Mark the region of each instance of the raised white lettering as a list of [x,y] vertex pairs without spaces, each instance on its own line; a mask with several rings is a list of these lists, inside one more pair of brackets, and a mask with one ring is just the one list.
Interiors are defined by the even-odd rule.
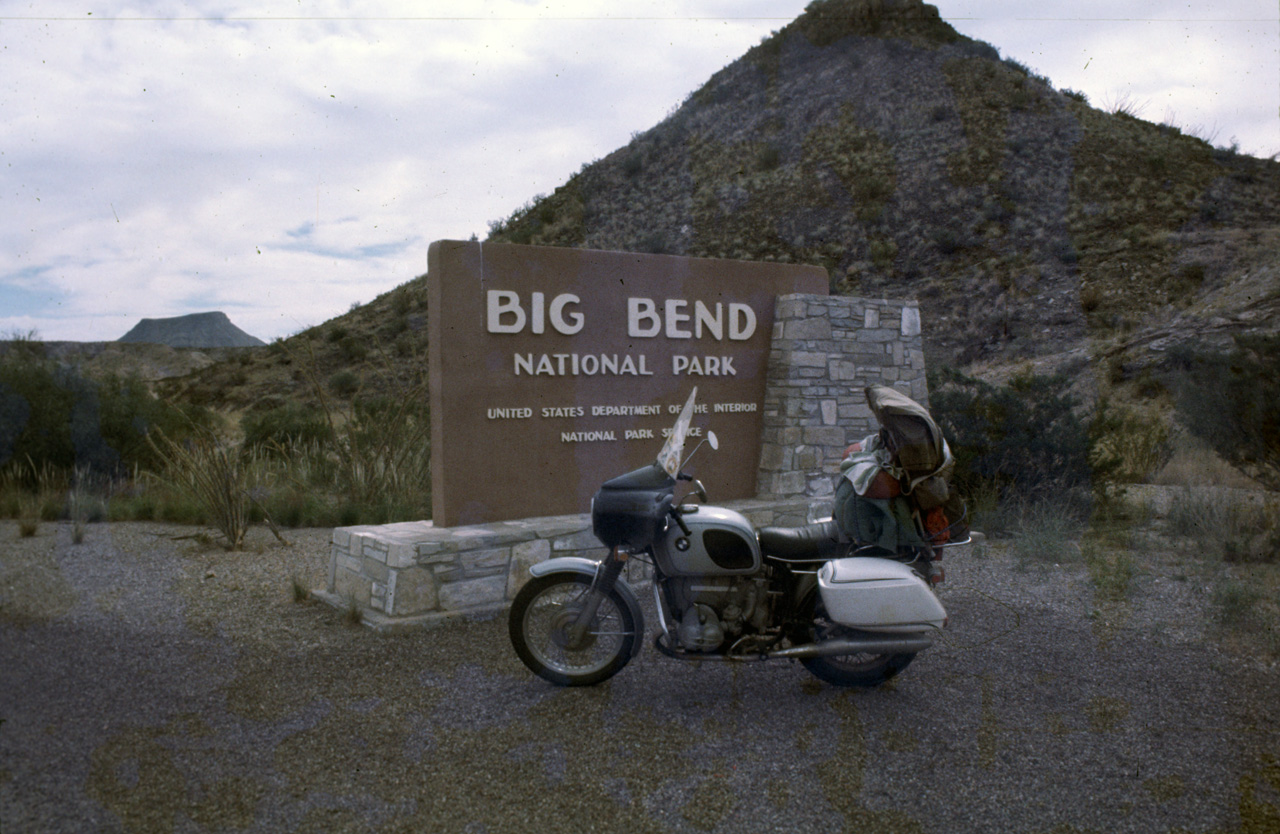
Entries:
[[550,305],[549,312],[552,325],[558,332],[564,335],[573,335],[582,330],[585,322],[585,315],[580,312],[573,312],[568,314],[568,321],[565,317],[564,309],[567,305],[580,303],[579,296],[571,294],[562,294],[555,297]]
[[676,354],[672,358],[672,375],[736,376],[736,370],[733,366],[733,356],[689,356]]
[[729,336],[731,340],[747,340],[753,335],[757,324],[755,314],[751,307],[740,303],[734,302],[729,304]]
[[[656,336],[661,330],[661,321],[656,312],[656,304],[649,298],[628,298],[628,335],[637,338],[650,338]],[[641,322],[649,322],[642,326]]]
[[589,432],[561,432],[561,443],[580,442],[617,441],[614,431],[591,431]]
[[[490,290],[487,294],[487,330],[491,333],[518,333],[524,328],[526,321],[526,316],[519,302],[519,297],[516,292],[501,290]],[[510,323],[504,323],[502,317],[507,314],[511,314],[514,318]]]
[[531,295],[531,329],[534,334],[543,334],[545,330],[544,304],[545,296],[542,292],[533,292]]
[[645,376],[654,375],[647,363],[647,355],[591,354],[564,353],[539,355],[529,354],[513,354],[513,367],[515,376],[526,375],[570,376],[603,374]]
[[695,304],[695,331],[698,339],[703,337],[704,326],[716,340],[721,340],[723,336],[723,305],[719,301],[715,305],[715,312],[713,318],[710,309],[699,299]]
[[690,320],[690,316],[682,311],[688,306],[688,302],[680,299],[666,299],[665,306],[666,323],[665,334],[668,338],[692,338],[693,332],[680,327],[681,324]]

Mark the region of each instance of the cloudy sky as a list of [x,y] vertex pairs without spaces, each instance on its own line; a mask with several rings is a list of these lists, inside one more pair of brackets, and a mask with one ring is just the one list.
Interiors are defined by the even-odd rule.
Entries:
[[[656,123],[716,71],[801,13],[808,0],[422,0],[404,2],[300,0],[267,4],[219,0],[113,3],[0,1],[0,337],[33,334],[45,340],[114,340],[140,320],[222,309],[241,328],[266,341],[323,322],[424,272],[431,240],[487,235],[488,225]],[[1121,107],[1259,157],[1280,153],[1280,4],[1275,0],[937,0],[939,11],[960,32],[990,43],[1063,87],[1085,92],[1094,106]]]

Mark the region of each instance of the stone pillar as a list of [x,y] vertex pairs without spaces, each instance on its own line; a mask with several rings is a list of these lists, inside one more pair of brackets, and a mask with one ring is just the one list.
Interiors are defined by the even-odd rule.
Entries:
[[865,401],[864,388],[872,383],[894,386],[928,408],[920,314],[916,302],[810,295],[785,295],[777,300],[765,398],[757,497],[764,499],[820,498],[832,494],[842,452],[851,443],[879,429]]

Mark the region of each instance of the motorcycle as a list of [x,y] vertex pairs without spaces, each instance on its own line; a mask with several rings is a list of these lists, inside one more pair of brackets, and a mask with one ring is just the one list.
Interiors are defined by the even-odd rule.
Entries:
[[[941,579],[940,559],[944,548],[969,541],[903,546],[890,553],[847,540],[833,519],[795,528],[754,527],[745,516],[731,509],[709,505],[704,485],[683,471],[682,453],[697,398],[694,387],[655,462],[605,482],[591,501],[593,533],[610,550],[602,560],[560,556],[537,564],[509,610],[509,633],[515,652],[532,672],[553,683],[566,686],[596,685],[617,673],[641,650],[646,625],[636,591],[620,576],[629,558],[653,565],[652,592],[660,626],[654,645],[665,656],[680,660],[742,662],[798,659],[814,676],[833,685],[874,687],[893,677],[934,643],[948,618],[932,586]],[[715,451],[719,447],[713,431],[703,440]],[[674,498],[679,484],[689,486],[679,503]]]

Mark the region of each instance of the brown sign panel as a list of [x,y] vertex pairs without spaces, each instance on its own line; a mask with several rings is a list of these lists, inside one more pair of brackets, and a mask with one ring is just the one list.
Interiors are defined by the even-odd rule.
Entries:
[[691,388],[698,386],[698,407],[687,451],[711,428],[721,440],[720,451],[701,450],[689,467],[718,501],[755,496],[762,407],[775,297],[787,293],[826,294],[826,271],[813,267],[474,242],[440,241],[430,246],[428,268],[433,511],[436,525],[453,526],[508,519],[586,512],[593,494],[603,481],[653,461]]

